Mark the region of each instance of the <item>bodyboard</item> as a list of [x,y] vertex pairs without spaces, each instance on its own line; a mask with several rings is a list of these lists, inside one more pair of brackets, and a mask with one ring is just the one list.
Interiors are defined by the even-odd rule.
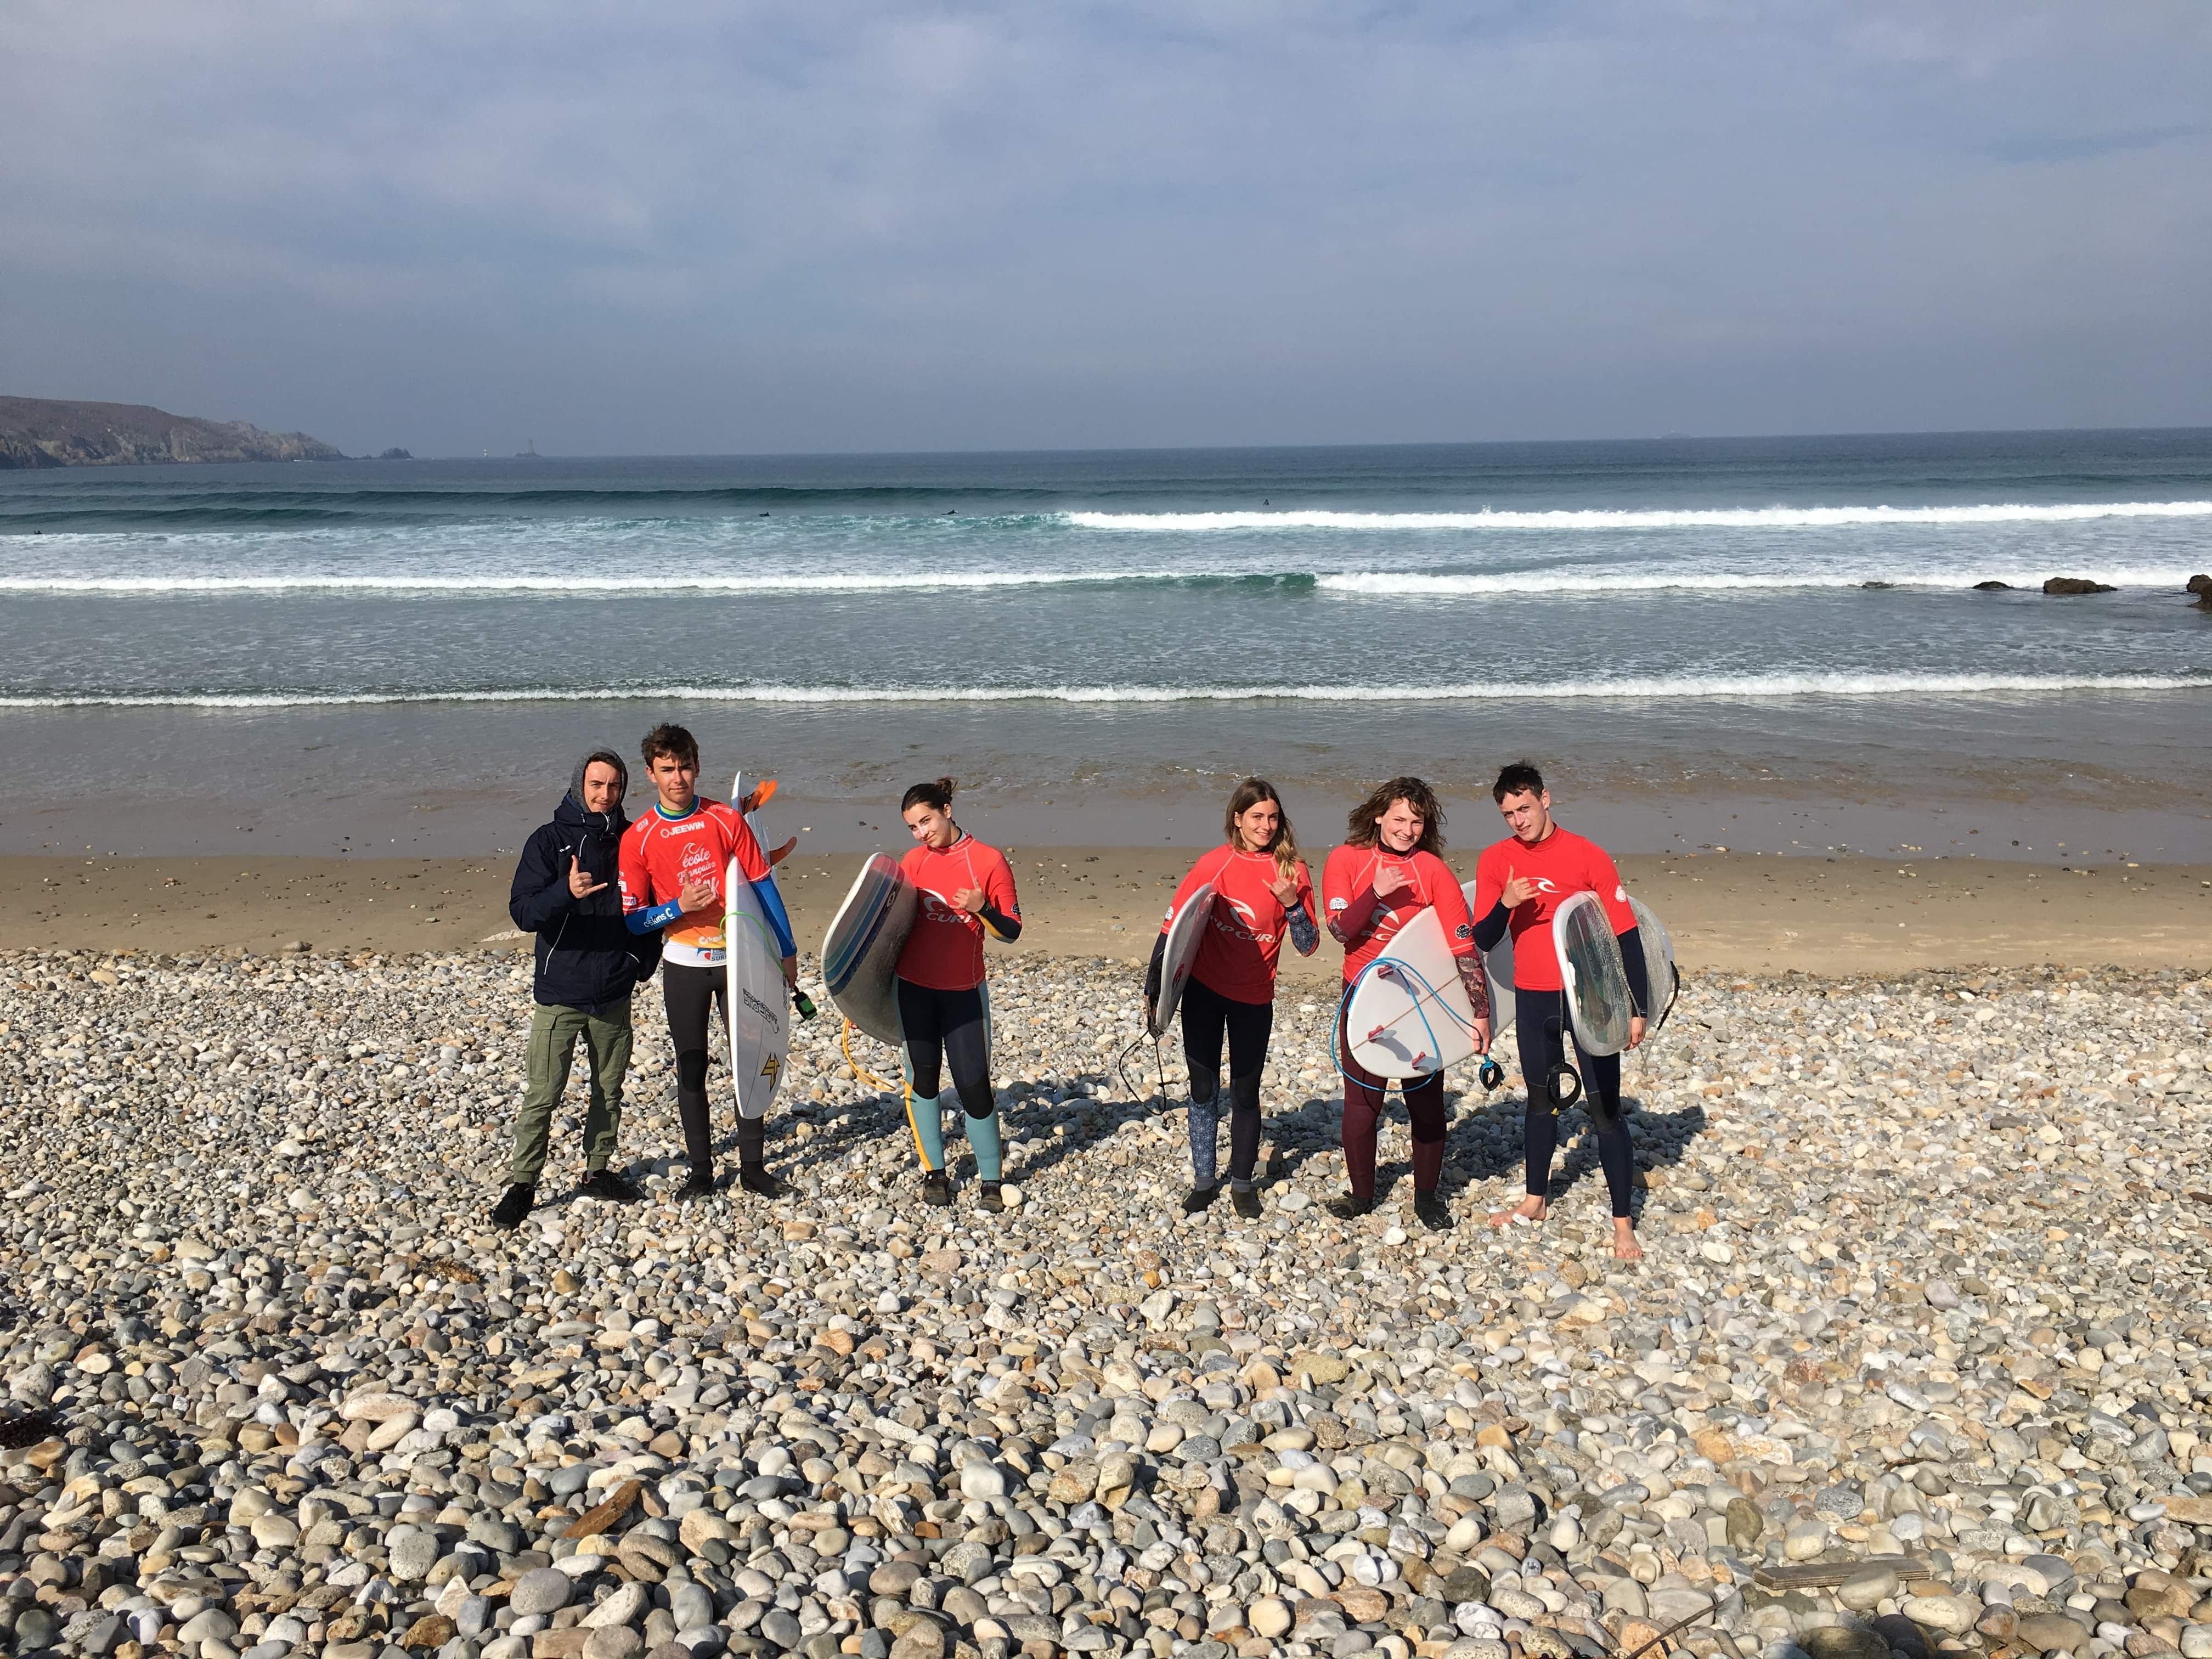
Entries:
[[919,896],[895,860],[879,853],[866,860],[825,935],[821,954],[826,989],[841,1014],[869,1036],[895,1048],[904,1042],[895,985],[896,964],[914,925]]
[[1197,888],[1169,923],[1162,963],[1161,985],[1147,1033],[1157,1039],[1169,1030],[1198,955],[1214,904],[1216,889],[1208,882]]

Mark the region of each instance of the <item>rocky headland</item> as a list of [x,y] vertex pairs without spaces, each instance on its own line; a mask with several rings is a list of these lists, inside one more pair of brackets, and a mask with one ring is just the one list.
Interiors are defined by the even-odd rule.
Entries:
[[341,459],[339,449],[301,433],[271,434],[244,422],[225,422],[173,415],[147,405],[0,396],[0,471],[92,465]]

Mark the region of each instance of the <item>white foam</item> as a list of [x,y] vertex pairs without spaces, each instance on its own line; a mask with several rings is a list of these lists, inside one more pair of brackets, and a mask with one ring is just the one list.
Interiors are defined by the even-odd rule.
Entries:
[[1189,532],[1311,529],[1358,531],[1573,531],[1689,528],[1810,529],[1902,525],[1980,525],[2033,522],[2062,523],[2109,519],[2178,519],[2212,516],[2212,501],[2052,504],[2002,504],[1916,507],[1875,506],[1818,507],[1360,513],[1326,510],[1139,514],[1075,512],[1063,515],[1071,525],[1103,531]]
[[920,686],[855,687],[775,685],[568,689],[544,688],[444,692],[125,694],[0,696],[0,708],[39,709],[82,707],[258,709],[433,703],[684,702],[807,705],[1047,702],[1073,704],[1145,704],[1265,702],[1484,702],[1499,699],[1692,701],[1811,696],[1875,697],[2089,692],[2169,692],[2212,690],[2212,673],[2082,675],[1808,672],[1796,674],[1625,677],[1614,679],[1470,682],[1449,684],[1372,684],[1216,687],[1080,686],[990,687]]
[[[1633,573],[1537,570],[1476,574],[1347,573],[1317,576],[1315,586],[1324,592],[1377,596],[1439,597],[1674,592],[1723,592],[1862,588],[1872,583],[1900,588],[1946,591],[1970,589],[1984,580],[2002,580],[2015,589],[2039,591],[2045,575],[2021,571],[1934,573],[1887,569],[1733,573],[1686,568],[1672,571]],[[2067,575],[2084,575],[2112,586],[2179,589],[2189,578],[2185,568],[2076,569],[2079,560],[2066,564]]]
[[426,574],[368,576],[312,573],[262,576],[177,574],[130,576],[0,576],[0,592],[153,597],[236,593],[263,595],[295,592],[620,594],[684,592],[745,594],[924,591],[933,589],[986,589],[1115,582],[1161,575],[1151,571],[1040,571],[650,576],[534,574],[468,575]]

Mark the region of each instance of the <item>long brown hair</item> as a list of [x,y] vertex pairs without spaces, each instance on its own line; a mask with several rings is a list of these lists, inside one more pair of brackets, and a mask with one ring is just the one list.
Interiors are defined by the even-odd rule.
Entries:
[[1275,835],[1266,847],[1257,849],[1272,854],[1280,878],[1292,878],[1300,859],[1294,830],[1274,786],[1263,778],[1248,777],[1237,787],[1229,802],[1224,825],[1224,836],[1231,847],[1243,850],[1239,821],[1243,813],[1261,802],[1271,802],[1278,807],[1279,821]]
[[1423,817],[1423,830],[1413,850],[1441,854],[1443,848],[1444,813],[1431,787],[1418,776],[1400,776],[1378,785],[1351,811],[1347,820],[1346,845],[1371,848],[1379,842],[1378,821],[1395,801],[1404,800]]

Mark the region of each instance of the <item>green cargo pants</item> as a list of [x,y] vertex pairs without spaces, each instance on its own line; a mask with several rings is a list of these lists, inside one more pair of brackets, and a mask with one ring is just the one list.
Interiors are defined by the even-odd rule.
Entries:
[[629,1000],[628,997],[591,1012],[568,1006],[535,1005],[527,1048],[527,1085],[516,1121],[511,1182],[535,1187],[547,1158],[551,1120],[566,1089],[576,1039],[582,1037],[589,1059],[590,1099],[584,1134],[586,1170],[604,1169],[615,1154],[620,1117],[622,1089],[633,1044]]

